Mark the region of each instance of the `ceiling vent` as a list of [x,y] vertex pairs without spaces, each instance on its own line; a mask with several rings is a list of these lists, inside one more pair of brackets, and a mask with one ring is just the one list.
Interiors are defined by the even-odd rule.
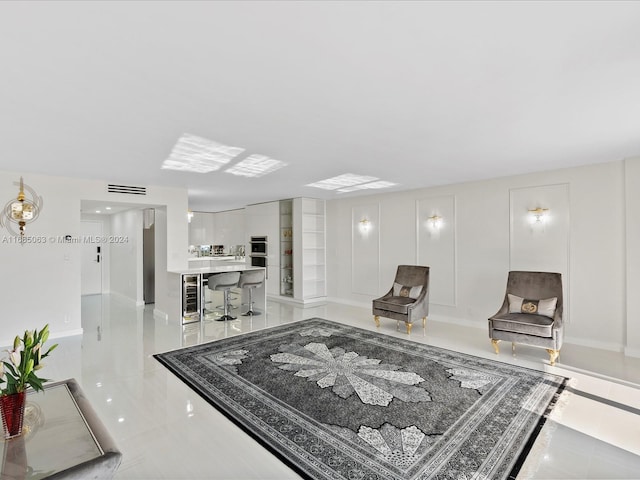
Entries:
[[108,193],[115,193],[133,195],[146,195],[146,187],[124,185],[108,184],[108,190],[107,188]]

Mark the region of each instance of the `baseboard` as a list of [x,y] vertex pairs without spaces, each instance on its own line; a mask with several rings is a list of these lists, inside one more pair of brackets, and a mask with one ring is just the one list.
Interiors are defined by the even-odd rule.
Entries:
[[[604,342],[576,337],[565,336],[565,343],[621,353],[631,357],[640,357],[640,349],[636,348],[625,348],[619,344],[608,342]],[[434,321],[458,325],[479,330],[486,330],[487,326],[486,322],[480,322],[469,319],[454,317],[433,313],[428,316],[428,321]],[[327,297],[329,302],[351,306],[369,309],[371,308],[371,301],[363,302],[340,298],[332,297]]]
[[116,298],[120,301],[135,305],[137,307],[141,306],[141,305],[144,306],[144,302],[140,305],[140,302],[136,299],[134,299],[123,294],[118,292],[112,291],[109,295]]
[[488,327],[486,321],[480,323],[475,321],[442,315],[437,314],[433,314],[428,316],[427,321],[434,321],[444,323],[452,324],[469,328],[472,328],[481,331],[486,335],[488,331]]
[[371,301],[365,302],[361,302],[334,297],[327,297],[326,300],[328,302],[341,304],[355,307],[366,308],[370,309],[372,305]]
[[636,358],[640,358],[640,349],[636,348],[624,347],[624,352],[625,356],[633,357]]
[[68,337],[70,336],[83,335],[83,328],[78,328],[80,329],[76,329],[60,332],[51,332],[49,338],[51,339]]
[[624,352],[624,348],[618,344],[609,342],[605,342],[577,337],[569,336],[565,335],[564,342],[570,344],[592,348],[620,353]]
[[[448,316],[434,313],[430,313],[427,318],[427,322],[433,321],[463,326],[480,330],[486,330],[487,326],[486,323],[480,324],[477,322],[471,320]],[[371,301],[363,302],[333,297],[328,297],[327,302],[335,303],[354,307],[367,309],[371,312],[372,305]]]
[[322,297],[307,299],[298,299],[290,297],[286,297],[278,295],[267,295],[267,299],[271,301],[275,301],[281,303],[285,303],[298,305],[303,306],[313,306],[327,303],[327,297]]
[[[79,335],[83,335],[83,328],[78,328],[80,329],[75,329],[61,332],[57,331],[50,331],[49,340],[58,338],[62,338]],[[6,345],[8,346],[13,344],[15,337],[10,339],[0,339],[0,345]],[[50,342],[47,346],[51,346]]]
[[154,318],[166,321],[168,321],[169,317],[169,315],[165,312],[156,308],[154,308],[153,313]]

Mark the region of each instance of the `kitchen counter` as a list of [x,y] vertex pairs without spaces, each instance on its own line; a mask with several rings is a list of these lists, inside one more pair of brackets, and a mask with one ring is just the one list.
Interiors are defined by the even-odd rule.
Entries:
[[[167,313],[167,318],[180,318],[182,324],[192,323],[211,318],[211,309],[206,308],[206,304],[220,305],[222,301],[222,291],[212,291],[208,289],[208,281],[211,276],[220,273],[265,270],[265,280],[261,286],[253,289],[252,299],[255,303],[254,309],[266,316],[266,268],[248,265],[243,262],[234,263],[168,271],[170,279],[169,284],[169,295],[178,297],[177,302],[171,306],[172,311]],[[236,288],[235,290],[240,293],[240,307],[248,305],[249,300],[249,290],[245,288],[241,289]],[[241,318],[241,310],[246,310],[246,306],[238,310],[238,318]],[[213,300],[214,296],[221,298]]]
[[213,260],[218,260],[222,261],[235,260],[239,261],[237,256],[232,255],[212,255],[208,256],[192,257],[188,258],[188,261]]
[[222,265],[245,265],[246,263],[244,257],[237,257],[230,255],[222,255],[218,256],[214,256],[192,257],[188,259],[188,268],[199,268],[216,267]]
[[203,267],[188,268],[181,270],[171,270],[168,272],[182,275],[188,275],[211,274],[235,271],[266,270],[264,267],[262,267],[247,265],[243,262],[238,262],[238,263],[218,265]]

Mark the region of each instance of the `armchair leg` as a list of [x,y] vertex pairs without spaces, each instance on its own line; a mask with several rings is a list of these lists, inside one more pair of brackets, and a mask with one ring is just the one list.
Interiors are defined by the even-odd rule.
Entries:
[[423,329],[426,328],[426,321],[427,317],[426,316],[422,318],[422,321]]
[[500,340],[492,339],[491,338],[491,342],[496,354],[499,354],[499,344]]
[[406,323],[406,326],[407,334],[410,334],[411,332],[412,327],[412,323]]
[[380,322],[379,318],[381,318],[377,315],[374,316],[374,321],[376,325],[376,327],[379,327],[380,326]]
[[549,352],[550,358],[550,364],[551,366],[555,365],[555,363],[557,359],[559,356],[560,351],[559,350],[547,349],[548,354]]
[[515,356],[515,342],[512,342],[512,356]]

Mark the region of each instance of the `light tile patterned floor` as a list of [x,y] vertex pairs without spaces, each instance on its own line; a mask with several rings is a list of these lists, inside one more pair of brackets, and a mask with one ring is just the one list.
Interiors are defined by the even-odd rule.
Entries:
[[[268,301],[268,313],[252,318],[242,317],[232,322],[207,322],[186,327],[152,318],[152,306],[138,308],[109,295],[84,297],[82,315],[84,335],[59,339],[60,347],[51,357],[45,371],[47,377],[56,380],[73,377],[77,379],[125,456],[116,479],[295,479],[297,475],[187,387],[151,357],[155,353],[316,316],[376,330],[369,309],[333,304],[304,309],[283,303]],[[546,369],[572,378],[572,389],[563,406],[545,426],[518,478],[550,479],[640,479],[640,390],[632,385],[640,382],[640,362],[614,353],[565,344],[558,367],[549,367],[547,354],[541,349],[518,346],[514,358],[506,345],[498,358],[493,352],[485,330],[430,321],[425,332],[416,324],[410,340],[538,369]],[[404,328],[397,332],[395,322],[383,319],[379,332],[405,338]],[[618,376],[619,380],[609,380],[606,376]]]

